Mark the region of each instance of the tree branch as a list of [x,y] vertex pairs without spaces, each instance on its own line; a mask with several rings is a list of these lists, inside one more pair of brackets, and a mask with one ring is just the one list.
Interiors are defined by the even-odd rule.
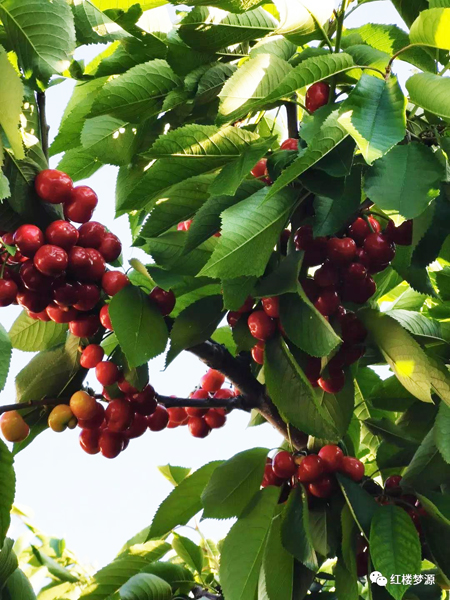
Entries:
[[205,590],[199,586],[197,586],[192,589],[192,591],[195,600],[199,600],[203,598],[204,598],[208,600],[223,600],[223,596],[220,594],[213,594]]
[[275,406],[266,392],[265,386],[258,382],[251,372],[248,363],[240,357],[234,358],[223,345],[208,341],[188,349],[208,366],[224,374],[240,391],[244,399],[253,407],[286,439],[290,440],[295,448],[300,450],[306,447],[308,436],[302,432],[293,427],[288,428]]
[[290,138],[298,139],[299,134],[298,125],[297,105],[291,102],[285,102],[286,115],[287,115],[288,134]]
[[47,122],[46,113],[46,99],[45,92],[37,92],[37,102],[39,115],[41,142],[43,152],[48,163],[49,155],[48,151],[49,147],[49,132],[50,128]]

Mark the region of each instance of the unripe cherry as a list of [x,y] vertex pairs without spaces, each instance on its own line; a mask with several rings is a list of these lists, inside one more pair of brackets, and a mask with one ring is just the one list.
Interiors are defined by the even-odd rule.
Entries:
[[51,429],[56,432],[63,432],[68,428],[72,429],[77,425],[77,420],[70,407],[70,406],[63,404],[54,407],[51,412],[48,418],[48,424]]
[[73,414],[78,419],[82,419],[87,420],[92,418],[96,415],[97,409],[97,403],[94,397],[90,396],[87,392],[82,391],[78,391],[72,395],[71,399],[69,404]]
[[2,414],[0,418],[0,429],[4,437],[7,441],[16,443],[24,441],[28,437],[30,430],[28,425],[18,411],[9,411]]

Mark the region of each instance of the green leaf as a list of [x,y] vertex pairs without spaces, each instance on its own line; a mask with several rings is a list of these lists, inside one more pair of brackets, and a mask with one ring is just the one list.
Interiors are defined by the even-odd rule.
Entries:
[[303,257],[301,252],[292,252],[285,258],[283,258],[279,264],[268,276],[261,279],[255,290],[254,295],[257,297],[265,297],[276,296],[291,292],[296,292],[298,288],[299,273],[301,266],[301,262]]
[[104,115],[86,120],[81,133],[81,142],[84,150],[100,161],[104,164],[121,165],[125,165],[130,162],[133,154],[133,148],[136,137],[136,130],[128,123],[108,115]]
[[185,43],[201,52],[214,52],[235,44],[264,37],[275,29],[277,23],[271,15],[261,8],[248,11],[244,14],[236,14],[213,10],[206,7],[196,7],[185,16],[179,27],[178,34]]
[[317,133],[316,138],[308,147],[305,152],[296,159],[288,168],[284,170],[280,176],[271,187],[267,200],[283,188],[296,179],[330,152],[336,147],[346,138],[348,134],[344,127],[338,121],[339,111],[335,110],[325,120]]
[[[120,27],[118,23],[109,18],[106,14],[99,10],[95,3],[89,0],[84,0],[73,5],[72,8],[74,16],[76,35],[78,45],[104,43],[131,38],[131,35]],[[110,46],[107,51],[109,55],[115,48]],[[100,55],[93,60],[101,60],[102,55]],[[85,72],[90,72],[89,64]]]
[[[333,422],[322,406],[311,385],[285,343],[280,337],[266,342],[264,371],[266,384],[271,398],[285,420],[307,434],[324,439],[337,439],[337,434]],[[292,402],[291,397],[295,397],[296,401]]]
[[283,546],[287,551],[308,568],[315,571],[318,567],[318,563],[316,553],[313,546],[310,529],[308,503],[307,498],[302,486],[298,485],[291,493],[288,500],[281,527],[281,538]]
[[[225,63],[215,63],[211,68],[206,68],[196,85],[196,102],[200,104],[205,104],[215,99],[225,83],[233,74],[237,70],[237,65]],[[185,80],[185,87],[187,82]]]
[[358,580],[357,582],[356,571],[354,574],[350,573],[343,559],[339,557],[333,569],[335,579],[337,599],[340,600],[359,600]]
[[181,351],[201,343],[210,338],[224,316],[223,299],[221,295],[215,295],[202,298],[184,309],[175,320],[170,335],[171,345],[165,362],[167,367]]
[[436,445],[445,461],[450,464],[450,407],[443,402],[439,405],[439,411],[435,422],[434,433],[435,433],[434,437]]
[[254,597],[257,588],[260,569],[263,558],[264,548],[272,521],[272,517],[278,501],[280,490],[273,485],[260,491],[241,517],[231,529],[223,544],[221,556],[220,573],[220,579],[224,597],[228,600],[246,600]]
[[421,573],[421,546],[418,534],[411,518],[404,509],[393,505],[378,506],[373,518],[370,533],[370,553],[374,568],[379,571],[387,578],[388,582],[386,587],[390,594],[397,600],[401,599],[409,585],[401,584],[391,584],[390,579],[391,575],[407,573]]
[[213,195],[223,195],[234,196],[239,187],[250,171],[260,159],[264,157],[267,152],[271,147],[276,139],[275,137],[270,137],[248,147],[242,153],[238,159],[226,165],[212,183],[210,187],[210,193]]
[[439,290],[439,293],[442,299],[446,301],[450,300],[450,267],[446,267],[441,271],[436,272],[436,280],[437,286]]
[[0,590],[3,589],[6,582],[10,576],[18,567],[18,560],[16,555],[13,550],[14,543],[12,539],[6,538],[0,551]]
[[410,96],[410,101],[429,112],[445,119],[450,119],[450,103],[449,99],[450,87],[450,79],[429,73],[418,73],[409,78],[405,84]]
[[426,317],[421,313],[417,313],[413,311],[409,310],[394,309],[386,313],[392,318],[393,318],[412,334],[417,336],[438,339],[443,339],[443,333],[441,328],[441,324],[437,321]]
[[419,492],[426,492],[434,489],[445,482],[450,482],[450,468],[444,461],[437,447],[434,438],[435,436],[433,428],[426,436],[414,455],[409,465],[403,475],[402,485],[410,486],[415,490]]
[[94,576],[93,580],[83,592],[81,596],[84,600],[104,600],[122,587],[130,578],[139,573],[148,566],[163,557],[171,548],[170,544],[161,540],[133,545],[118,556],[109,564],[97,572]]
[[201,494],[209,481],[214,471],[223,461],[214,461],[205,465],[184,479],[171,493],[162,503],[155,515],[148,535],[148,539],[161,537],[178,525],[184,525],[202,509],[201,498]]
[[253,292],[257,277],[239,277],[235,279],[228,279],[222,280],[223,302],[226,309],[233,311],[238,311],[244,304],[248,296],[254,296]]
[[220,101],[218,123],[224,123],[234,121],[245,116],[252,111],[259,109],[267,104],[267,99],[284,79],[289,76],[293,69],[289,63],[273,54],[257,54],[256,56],[243,63],[226,83],[219,95]]
[[91,177],[95,173],[104,165],[90,153],[80,146],[80,147],[72,149],[66,152],[60,162],[58,163],[57,168],[68,174],[74,181],[77,181]]
[[175,534],[172,543],[173,548],[178,555],[186,564],[199,573],[202,572],[204,561],[203,550],[188,538]]
[[418,399],[427,402],[431,402],[431,390],[432,384],[430,376],[430,366],[426,355],[417,342],[397,322],[386,315],[371,309],[360,311],[359,315],[387,362],[405,388]]
[[129,285],[114,296],[109,306],[109,312],[118,341],[131,367],[136,367],[162,353],[165,349],[168,337],[167,327],[159,310],[139,288]]
[[292,58],[296,52],[297,46],[288,40],[283,36],[279,35],[277,36],[271,36],[267,38],[264,38],[255,44],[250,50],[249,56],[252,58],[259,54],[273,54],[286,61]]
[[[147,239],[142,249],[152,256],[155,262],[163,269],[171,271],[172,274],[177,274],[185,276],[196,276],[210,258],[216,246],[218,241],[215,237],[211,238],[190,252],[186,253],[185,248],[185,237],[184,232],[169,232],[156,238]],[[201,279],[205,281],[206,277]]]
[[[427,0],[391,0],[393,4],[409,28],[422,10],[423,11],[428,8]],[[431,4],[434,2],[438,2],[443,0],[430,0]]]
[[[24,159],[25,155],[23,147],[22,137],[19,130],[19,125],[24,93],[24,86],[19,76],[8,58],[7,54],[0,45],[0,70],[2,82],[2,87],[0,90],[0,105],[3,107],[0,116],[0,125],[4,132],[17,159]],[[0,157],[4,154],[0,150]],[[3,162],[1,157],[0,159],[0,164]]]
[[152,574],[146,573],[140,573],[130,578],[119,590],[118,592],[120,600],[170,600],[172,597],[172,590],[170,585],[162,579]]
[[171,585],[174,592],[177,591],[180,593],[188,593],[195,586],[194,577],[190,571],[180,565],[167,562],[156,562],[150,564],[144,568],[142,572],[156,575]]
[[27,78],[33,76],[45,82],[55,73],[61,73],[67,69],[70,63],[70,57],[75,48],[75,32],[72,13],[69,6],[65,0],[54,0],[50,3],[46,0],[34,0],[31,11],[21,0],[1,0],[0,5],[0,17],[4,26],[9,43],[13,45],[18,57],[19,63]]
[[7,378],[9,370],[12,352],[12,348],[11,341],[7,333],[4,329],[0,323],[0,391],[4,388]]
[[221,236],[218,244],[210,259],[199,275],[229,279],[242,276],[258,276],[262,275],[272,252],[286,223],[298,200],[295,190],[286,190],[273,196],[266,188],[224,211],[221,216],[222,220]]
[[48,556],[43,552],[35,546],[31,545],[31,549],[34,555],[39,563],[47,568],[49,573],[61,581],[74,583],[79,581],[79,578],[72,574],[69,570],[65,568],[52,558]]
[[233,338],[233,333],[229,326],[225,326],[217,329],[216,330],[211,337],[212,340],[220,344],[224,345],[227,349],[233,356],[237,356],[237,347],[235,342]]
[[209,238],[221,228],[221,220],[220,216],[223,211],[260,190],[265,188],[264,184],[257,180],[246,180],[238,188],[234,196],[214,196],[208,199],[203,206],[199,209],[193,222],[187,234],[186,251],[190,251]]
[[161,111],[163,99],[169,92],[181,84],[181,80],[172,70],[166,61],[160,59],[156,59],[145,64],[134,67],[123,74],[105,84],[95,98],[91,110],[92,117],[108,114],[119,119],[123,119],[130,122],[140,121],[157,114]]
[[430,9],[422,11],[412,25],[410,32],[410,39],[412,44],[418,44],[446,50],[450,50],[450,42],[449,38],[450,30],[450,8],[430,8]]
[[210,184],[214,179],[214,175],[208,174],[203,174],[186,180],[174,185],[167,191],[166,196],[163,201],[157,204],[148,217],[139,234],[141,237],[146,238],[156,237],[180,222],[189,219],[203,206],[210,196],[209,189]]
[[445,525],[450,526],[450,497],[439,492],[427,492],[426,495],[421,494],[417,494],[417,496],[423,506],[431,517],[444,523]]
[[412,255],[411,263],[412,267],[422,268],[423,269],[435,261],[439,256],[448,236],[448,231],[445,226],[445,222],[450,218],[450,185],[443,183],[440,195],[436,199],[430,208],[434,208],[433,218],[430,226],[415,246]]
[[359,485],[348,478],[337,473],[337,478],[347,504],[359,528],[368,540],[371,527],[371,523],[378,506],[373,497]]
[[371,164],[385,154],[395,145],[404,138],[406,129],[406,100],[395,77],[391,77],[388,81],[364,74],[342,106],[339,121],[342,125],[354,139],[367,163]]
[[313,0],[276,0],[275,5],[280,15],[280,25],[276,32],[290,37],[295,43],[303,45],[305,41],[312,39],[322,39],[322,35],[320,31],[320,27],[325,27],[332,14],[334,4],[332,0],[324,0],[318,4]]
[[[136,5],[136,2],[133,0],[92,0],[92,3],[98,7],[102,11],[113,9],[119,9],[123,11],[128,11],[132,7]],[[150,10],[166,3],[165,0],[142,0],[138,3],[143,11]]]
[[238,453],[216,469],[202,495],[202,503],[204,507],[203,517],[223,519],[234,517],[239,517],[260,488],[263,477],[268,452],[268,448],[255,448]]
[[126,169],[120,171],[117,183],[116,198],[117,214],[146,207],[150,209],[157,200],[166,197],[167,190],[175,184],[194,176],[213,171],[238,158],[244,149],[259,139],[256,135],[242,129],[229,126],[220,129],[211,125],[188,124],[159,137],[144,157],[150,160],[158,159],[151,167],[145,170],[140,169],[132,170]]
[[10,525],[10,513],[14,501],[15,491],[15,475],[13,465],[14,460],[12,455],[4,442],[0,439],[0,543],[2,547],[8,530]]
[[12,575],[8,579],[5,587],[2,592],[4,600],[15,600],[20,598],[20,600],[37,600],[30,582],[22,570],[16,569]]
[[431,201],[439,195],[440,183],[444,176],[443,168],[430,148],[418,143],[395,146],[386,156],[377,161],[373,167],[366,173],[364,189],[368,197],[382,209],[398,213],[406,219],[411,219],[420,215],[426,208]]
[[271,91],[266,99],[266,103],[274,102],[283,98],[289,98],[298,90],[317,82],[344,71],[355,65],[353,59],[350,55],[345,53],[333,54],[328,53],[323,56],[314,56],[303,61],[286,75],[275,89]]
[[268,600],[291,600],[293,592],[294,558],[283,546],[281,539],[283,513],[285,509],[281,508],[273,519],[263,558],[263,566],[265,577],[265,584]]
[[175,487],[178,485],[190,474],[191,470],[190,468],[175,466],[169,464],[164,466],[159,466],[158,469],[167,480]]
[[374,435],[378,436],[386,441],[399,447],[416,447],[417,444],[413,437],[408,436],[406,432],[400,427],[387,418],[385,417],[379,419],[375,418],[368,418],[363,421],[364,426]]
[[448,579],[450,576],[450,559],[449,548],[447,544],[443,543],[443,540],[448,538],[450,534],[450,527],[437,522],[430,516],[426,515],[421,518],[421,524],[423,527],[426,541],[434,562],[442,571]]
[[280,299],[280,317],[283,326],[289,339],[298,347],[305,352],[312,356],[319,357],[327,356],[332,350],[338,346],[341,340],[336,334],[331,326],[328,322],[315,308],[303,292],[303,288],[298,286],[300,296],[297,294],[289,294],[283,295]]
[[13,348],[24,351],[33,352],[46,350],[64,342],[67,334],[67,325],[63,324],[58,324],[52,321],[44,322],[30,318],[24,310],[15,321],[10,330],[9,337]]

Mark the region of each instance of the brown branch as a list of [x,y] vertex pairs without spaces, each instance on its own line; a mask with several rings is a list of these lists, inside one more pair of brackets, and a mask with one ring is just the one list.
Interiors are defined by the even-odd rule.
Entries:
[[50,128],[47,122],[46,113],[46,97],[45,92],[37,92],[37,103],[38,107],[40,128],[41,140],[41,144],[44,155],[48,163],[49,155],[49,132]]
[[251,372],[247,361],[238,356],[234,358],[224,346],[211,341],[208,341],[188,349],[208,366],[219,371],[229,379],[240,391],[244,399],[252,406],[285,438],[291,441],[296,449],[304,449],[307,443],[307,435],[291,426],[289,431],[287,425],[280,415],[277,409],[266,392],[265,386],[258,382]]
[[290,138],[298,139],[299,133],[298,127],[298,123],[297,104],[290,102],[285,102],[285,106],[287,118],[288,134]]

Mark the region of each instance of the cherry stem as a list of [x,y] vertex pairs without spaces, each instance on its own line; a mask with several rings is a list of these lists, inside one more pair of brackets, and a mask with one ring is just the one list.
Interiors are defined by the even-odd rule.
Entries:
[[373,227],[371,222],[370,221],[369,217],[366,212],[365,214],[362,215],[362,217],[367,224],[371,232],[371,233],[375,233],[375,229]]
[[45,92],[37,92],[37,103],[39,115],[40,130],[41,138],[41,144],[44,155],[48,163],[49,155],[49,132],[50,128],[47,122],[46,113],[46,97]]
[[385,220],[388,221],[391,219],[385,215],[382,214],[376,211],[370,210],[369,209],[368,214],[376,216]]

